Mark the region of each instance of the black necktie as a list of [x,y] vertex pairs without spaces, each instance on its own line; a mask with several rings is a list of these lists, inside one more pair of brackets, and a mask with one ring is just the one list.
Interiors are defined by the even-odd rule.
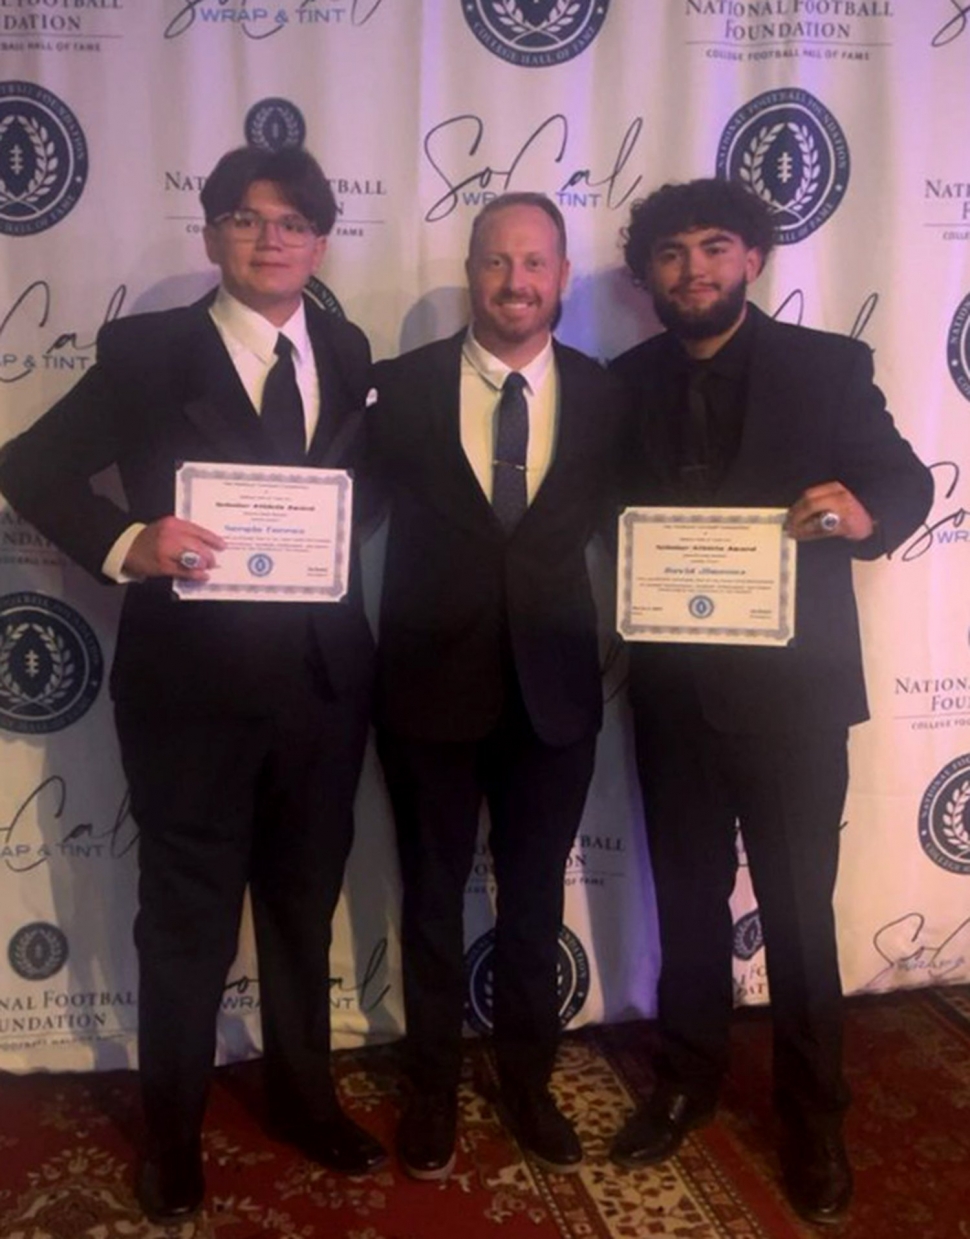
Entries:
[[301,464],[306,456],[306,430],[302,400],[297,383],[292,353],[293,345],[287,337],[279,333],[275,349],[277,360],[267,375],[262,398],[261,417],[265,430],[276,447],[279,458],[285,464]]
[[710,492],[710,454],[708,416],[708,404],[705,386],[707,375],[707,367],[693,364],[688,371],[687,388],[687,416],[683,431],[681,465],[681,479],[693,497],[700,497]]
[[506,532],[511,532],[527,509],[526,456],[529,429],[527,404],[524,390],[527,382],[519,372],[511,372],[505,380],[499,405],[493,466],[493,485],[492,502],[495,513]]

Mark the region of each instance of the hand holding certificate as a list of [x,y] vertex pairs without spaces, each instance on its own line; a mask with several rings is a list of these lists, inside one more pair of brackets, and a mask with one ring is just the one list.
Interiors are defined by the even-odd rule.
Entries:
[[620,517],[617,613],[617,630],[628,641],[640,641],[784,646],[795,636],[796,543],[784,532],[785,509],[626,508]]
[[206,581],[175,579],[172,586],[178,597],[188,600],[275,601],[339,601],[347,592],[352,511],[352,479],[346,471],[309,468],[186,462],[176,470],[175,514],[220,536],[226,543]]

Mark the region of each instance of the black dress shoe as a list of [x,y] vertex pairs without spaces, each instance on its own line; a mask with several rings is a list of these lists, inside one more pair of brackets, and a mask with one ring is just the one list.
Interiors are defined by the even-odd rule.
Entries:
[[282,1133],[312,1161],[338,1172],[352,1176],[367,1175],[381,1168],[388,1162],[387,1152],[377,1140],[343,1113],[339,1113],[330,1119],[302,1123],[295,1127],[291,1126]]
[[515,1093],[504,1089],[496,1104],[500,1116],[523,1150],[529,1154],[544,1168],[555,1173],[575,1173],[581,1168],[583,1161],[583,1149],[572,1124],[558,1108],[547,1089],[530,1089]]
[[148,1155],[141,1163],[136,1176],[135,1193],[138,1203],[147,1219],[154,1224],[162,1226],[184,1222],[194,1216],[200,1209],[204,1200],[205,1186],[199,1147],[194,1145]]
[[853,1192],[853,1178],[844,1143],[840,1135],[829,1133],[822,1135],[801,1135],[791,1139],[782,1152],[783,1179],[787,1197],[795,1212],[806,1221],[816,1224],[839,1224],[848,1211]]
[[457,1095],[453,1090],[427,1092],[414,1092],[407,1103],[397,1129],[397,1152],[403,1167],[408,1175],[418,1180],[431,1181],[445,1179],[451,1172],[456,1161]]
[[685,1093],[661,1087],[630,1117],[614,1139],[609,1156],[614,1163],[626,1169],[634,1169],[662,1162],[674,1155],[690,1130],[702,1126],[713,1118],[715,1107],[713,1103],[695,1098]]

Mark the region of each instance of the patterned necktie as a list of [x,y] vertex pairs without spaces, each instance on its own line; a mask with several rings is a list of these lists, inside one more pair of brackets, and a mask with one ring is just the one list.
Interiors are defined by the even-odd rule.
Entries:
[[261,414],[262,423],[273,444],[282,463],[291,465],[303,463],[306,453],[306,430],[302,400],[297,383],[293,357],[293,344],[287,337],[279,333],[275,349],[277,360],[269,372],[263,391]]
[[493,467],[493,483],[492,502],[495,513],[506,532],[510,534],[527,509],[526,456],[529,429],[527,404],[524,390],[527,382],[519,372],[511,372],[505,380],[499,405]]

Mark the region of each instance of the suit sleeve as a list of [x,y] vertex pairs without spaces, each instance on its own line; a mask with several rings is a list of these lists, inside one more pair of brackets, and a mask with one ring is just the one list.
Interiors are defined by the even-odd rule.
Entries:
[[103,337],[98,338],[98,362],[83,376],[80,382],[25,432],[6,445],[0,457],[0,490],[14,508],[46,537],[99,580],[106,580],[100,568],[108,551],[133,518],[113,500],[94,491],[90,479],[117,461],[123,450],[122,433],[123,418],[116,387],[101,359]]
[[931,474],[896,428],[881,391],[875,384],[871,351],[862,344],[854,348],[846,379],[838,441],[839,475],[837,479],[853,493],[865,507],[877,525],[870,539],[853,545],[853,556],[871,560],[891,552],[909,536],[925,518],[932,502],[933,486]]

